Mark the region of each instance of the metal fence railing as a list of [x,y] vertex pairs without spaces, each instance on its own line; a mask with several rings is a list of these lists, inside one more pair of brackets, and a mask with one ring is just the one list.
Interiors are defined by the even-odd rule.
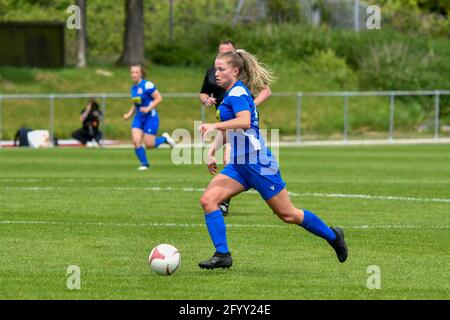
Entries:
[[304,22],[314,25],[318,25],[322,22],[328,23],[331,27],[359,31],[366,29],[367,10],[368,6],[364,1],[356,0],[284,0],[277,5],[269,0],[237,0],[233,20],[233,26],[239,22],[260,21],[275,21],[280,23],[287,22]]
[[331,27],[360,31],[366,29],[367,4],[358,0],[324,0],[320,1],[314,0],[300,0],[301,6],[301,16],[307,23],[311,24],[318,25],[322,19],[327,19],[325,20]]
[[[343,92],[311,92],[305,93],[301,92],[295,93],[297,99],[296,122],[296,142],[301,144],[302,138],[301,130],[302,128],[301,120],[302,116],[302,104],[305,97],[343,97],[343,119],[342,138],[344,142],[348,142],[349,130],[349,97],[389,97],[389,124],[388,141],[394,141],[395,113],[395,103],[396,97],[403,96],[429,96],[434,97],[434,130],[433,139],[439,139],[440,123],[440,97],[443,96],[450,95],[450,90],[422,90],[420,91],[375,91]],[[292,96],[292,93],[277,93],[273,96]]]
[[[303,126],[302,122],[304,103],[305,98],[323,99],[327,97],[342,98],[342,140],[346,143],[349,139],[349,119],[350,115],[349,104],[349,99],[357,97],[389,97],[389,104],[381,107],[388,107],[389,111],[387,140],[390,141],[394,140],[395,124],[396,100],[400,97],[428,97],[434,100],[433,117],[432,115],[434,131],[431,136],[436,140],[440,138],[440,115],[442,96],[450,96],[450,90],[423,90],[419,91],[372,91],[340,92],[306,92],[284,93],[273,93],[271,97],[288,98],[295,99],[296,103],[288,108],[292,110],[292,119],[295,111],[295,142],[299,144],[303,141],[302,132]],[[55,101],[74,99],[86,99],[95,97],[99,100],[104,117],[108,114],[107,100],[130,99],[128,94],[96,93],[86,93],[83,94],[0,94],[0,142],[2,139],[2,131],[5,118],[3,115],[8,106],[8,101],[19,100],[48,100],[48,129],[53,138],[55,129]],[[164,99],[198,99],[198,94],[194,93],[164,93]],[[198,106],[198,115],[202,121],[205,121],[206,115],[205,107],[196,102],[195,105]],[[278,126],[283,127],[283,123],[277,123]],[[325,107],[325,105],[318,105],[318,107]]]

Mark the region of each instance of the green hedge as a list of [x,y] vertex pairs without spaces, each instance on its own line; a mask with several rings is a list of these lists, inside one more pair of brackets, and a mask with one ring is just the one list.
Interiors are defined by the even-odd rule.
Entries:
[[[401,32],[382,23],[382,30],[367,31],[358,33],[350,31],[332,30],[325,26],[318,28],[292,23],[282,23],[240,24],[232,27],[234,1],[187,0],[175,2],[174,30],[172,39],[169,38],[169,1],[145,1],[145,50],[148,61],[163,65],[194,66],[206,67],[213,61],[218,42],[224,39],[233,39],[238,46],[256,54],[264,61],[270,64],[288,64],[300,61],[312,64],[327,69],[332,79],[344,84],[350,71],[356,75],[360,89],[388,90],[395,89],[448,89],[448,80],[450,76],[450,43],[448,37],[429,31],[429,34],[415,33],[413,27],[411,32]],[[113,64],[120,56],[122,45],[124,22],[124,1],[103,0],[89,2],[87,7],[88,21],[89,64]],[[0,0],[0,20],[43,20],[64,21],[68,16],[65,9],[74,1],[66,0]],[[68,64],[75,64],[75,31],[66,30],[66,51]],[[402,0],[384,1],[387,17],[394,17],[404,5]],[[287,3],[279,9],[278,15],[274,14],[275,7],[271,9],[271,21],[285,21]],[[408,8],[419,8],[420,3],[408,0]],[[409,11],[408,20],[417,17],[417,11]],[[278,0],[269,2],[275,4]],[[440,21],[445,24],[448,20]]]

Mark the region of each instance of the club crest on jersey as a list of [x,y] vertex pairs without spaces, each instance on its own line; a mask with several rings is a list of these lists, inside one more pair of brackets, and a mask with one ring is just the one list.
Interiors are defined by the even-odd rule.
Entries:
[[148,81],[145,83],[145,89],[148,90],[152,89],[154,88],[154,84],[152,82]]
[[142,88],[138,88],[137,93],[139,94],[143,94],[143,89]]

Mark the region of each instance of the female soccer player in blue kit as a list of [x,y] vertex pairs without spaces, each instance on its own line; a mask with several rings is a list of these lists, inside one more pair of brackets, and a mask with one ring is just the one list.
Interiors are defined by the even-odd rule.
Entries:
[[[220,133],[226,131],[227,139],[231,144],[231,157],[230,161],[221,172],[213,178],[201,197],[200,202],[203,208],[208,231],[216,251],[210,259],[199,263],[199,267],[206,269],[223,268],[228,268],[232,266],[232,258],[227,245],[226,228],[224,218],[218,207],[219,203],[251,188],[256,189],[272,210],[280,219],[287,223],[299,225],[308,231],[326,240],[334,249],[340,262],[344,262],[348,254],[347,246],[344,240],[344,234],[342,229],[335,227],[329,227],[318,217],[308,210],[296,208],[291,201],[280,174],[278,164],[259,133],[259,124],[257,111],[251,93],[261,85],[268,72],[258,62],[254,56],[243,50],[223,53],[218,55],[215,62],[217,84],[227,91],[219,108],[220,122],[209,124],[202,124],[199,128],[203,136],[218,129]],[[215,172],[217,167],[214,161],[208,165],[210,172]],[[216,142],[212,148],[218,149]],[[225,140],[223,136],[215,138]],[[210,152],[214,156],[214,151]]]
[[157,134],[159,127],[159,117],[156,108],[158,104],[162,101],[162,96],[152,82],[143,79],[145,73],[142,66],[138,65],[132,65],[130,71],[131,78],[134,84],[131,88],[131,96],[133,103],[128,113],[123,115],[124,120],[128,120],[136,113],[131,125],[132,137],[136,155],[142,165],[137,170],[146,170],[150,167],[143,144],[148,148],[158,148],[161,144],[166,143],[172,147],[176,144],[167,132],[158,137]]
[[[224,97],[226,92],[225,89],[217,85],[215,75],[215,66],[211,66],[206,72],[200,95],[200,99],[203,105],[208,108],[215,104],[216,107],[216,112]],[[255,101],[255,106],[259,106],[271,96],[271,88],[267,85],[271,79],[269,74],[266,74],[267,78],[261,79],[264,81],[264,85],[256,92],[252,92],[255,96],[254,103]],[[218,54],[230,51],[235,51],[235,43],[230,40],[225,40],[220,43],[218,50]],[[224,216],[229,215],[230,200],[228,199],[219,204],[219,208]],[[230,146],[228,142],[224,147],[223,158],[224,164],[226,165],[230,156]]]

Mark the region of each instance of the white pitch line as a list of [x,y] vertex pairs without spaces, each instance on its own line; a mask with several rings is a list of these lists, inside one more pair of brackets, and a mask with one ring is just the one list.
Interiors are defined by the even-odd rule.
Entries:
[[[359,194],[350,194],[328,193],[315,193],[309,192],[303,193],[289,192],[289,195],[293,197],[310,197],[333,198],[358,199],[379,200],[395,201],[418,202],[450,203],[450,198],[425,198],[405,196],[383,196]],[[90,187],[82,189],[87,190],[103,190],[126,191],[142,190],[147,191],[171,191],[194,192],[203,192],[205,188],[189,188],[159,187],[97,187],[93,188]],[[5,187],[0,189],[8,190],[29,191],[49,191],[70,190],[74,188],[62,187]],[[248,193],[258,193],[254,190],[249,190]]]
[[[15,183],[28,183],[51,182],[74,183],[93,182],[98,182],[117,181],[121,181],[126,180],[126,181],[130,180],[125,178],[117,179],[95,178],[0,178],[0,182],[4,182],[8,183],[12,182]],[[167,182],[167,180],[163,179],[152,179],[152,182]],[[171,178],[170,181],[186,181],[185,179],[179,178]]]
[[359,194],[338,194],[330,193],[332,194],[318,193],[303,193],[298,195],[303,196],[323,197],[332,198],[345,198],[366,199],[391,200],[410,201],[433,202],[450,203],[450,199],[442,198],[422,198],[414,197],[392,196],[378,196]]
[[[117,179],[95,178],[0,178],[0,182],[11,183],[36,183],[47,182],[70,183],[100,182],[117,181],[128,181],[130,180],[125,178]],[[425,184],[450,184],[450,180],[428,181],[398,179],[396,180],[385,180],[384,183],[391,184],[418,184],[416,183]],[[170,181],[166,179],[152,179],[152,182],[164,182],[177,181],[181,182],[186,181],[186,179],[178,178],[171,178]],[[349,180],[337,179],[331,179],[326,181],[330,183],[341,184],[348,184]],[[290,182],[312,183],[318,181],[313,179],[294,179]],[[361,183],[366,183],[366,181],[361,181]]]
[[[0,225],[62,225],[77,226],[75,225],[84,226],[97,226],[102,227],[106,226],[117,227],[145,228],[158,227],[181,228],[205,228],[205,224],[179,223],[122,223],[100,222],[78,222],[56,221],[36,221],[14,220],[5,220],[0,221]],[[354,225],[352,226],[338,226],[345,229],[450,229],[450,225],[375,225]],[[289,228],[287,224],[282,225],[264,224],[227,224],[227,227],[232,228]]]

